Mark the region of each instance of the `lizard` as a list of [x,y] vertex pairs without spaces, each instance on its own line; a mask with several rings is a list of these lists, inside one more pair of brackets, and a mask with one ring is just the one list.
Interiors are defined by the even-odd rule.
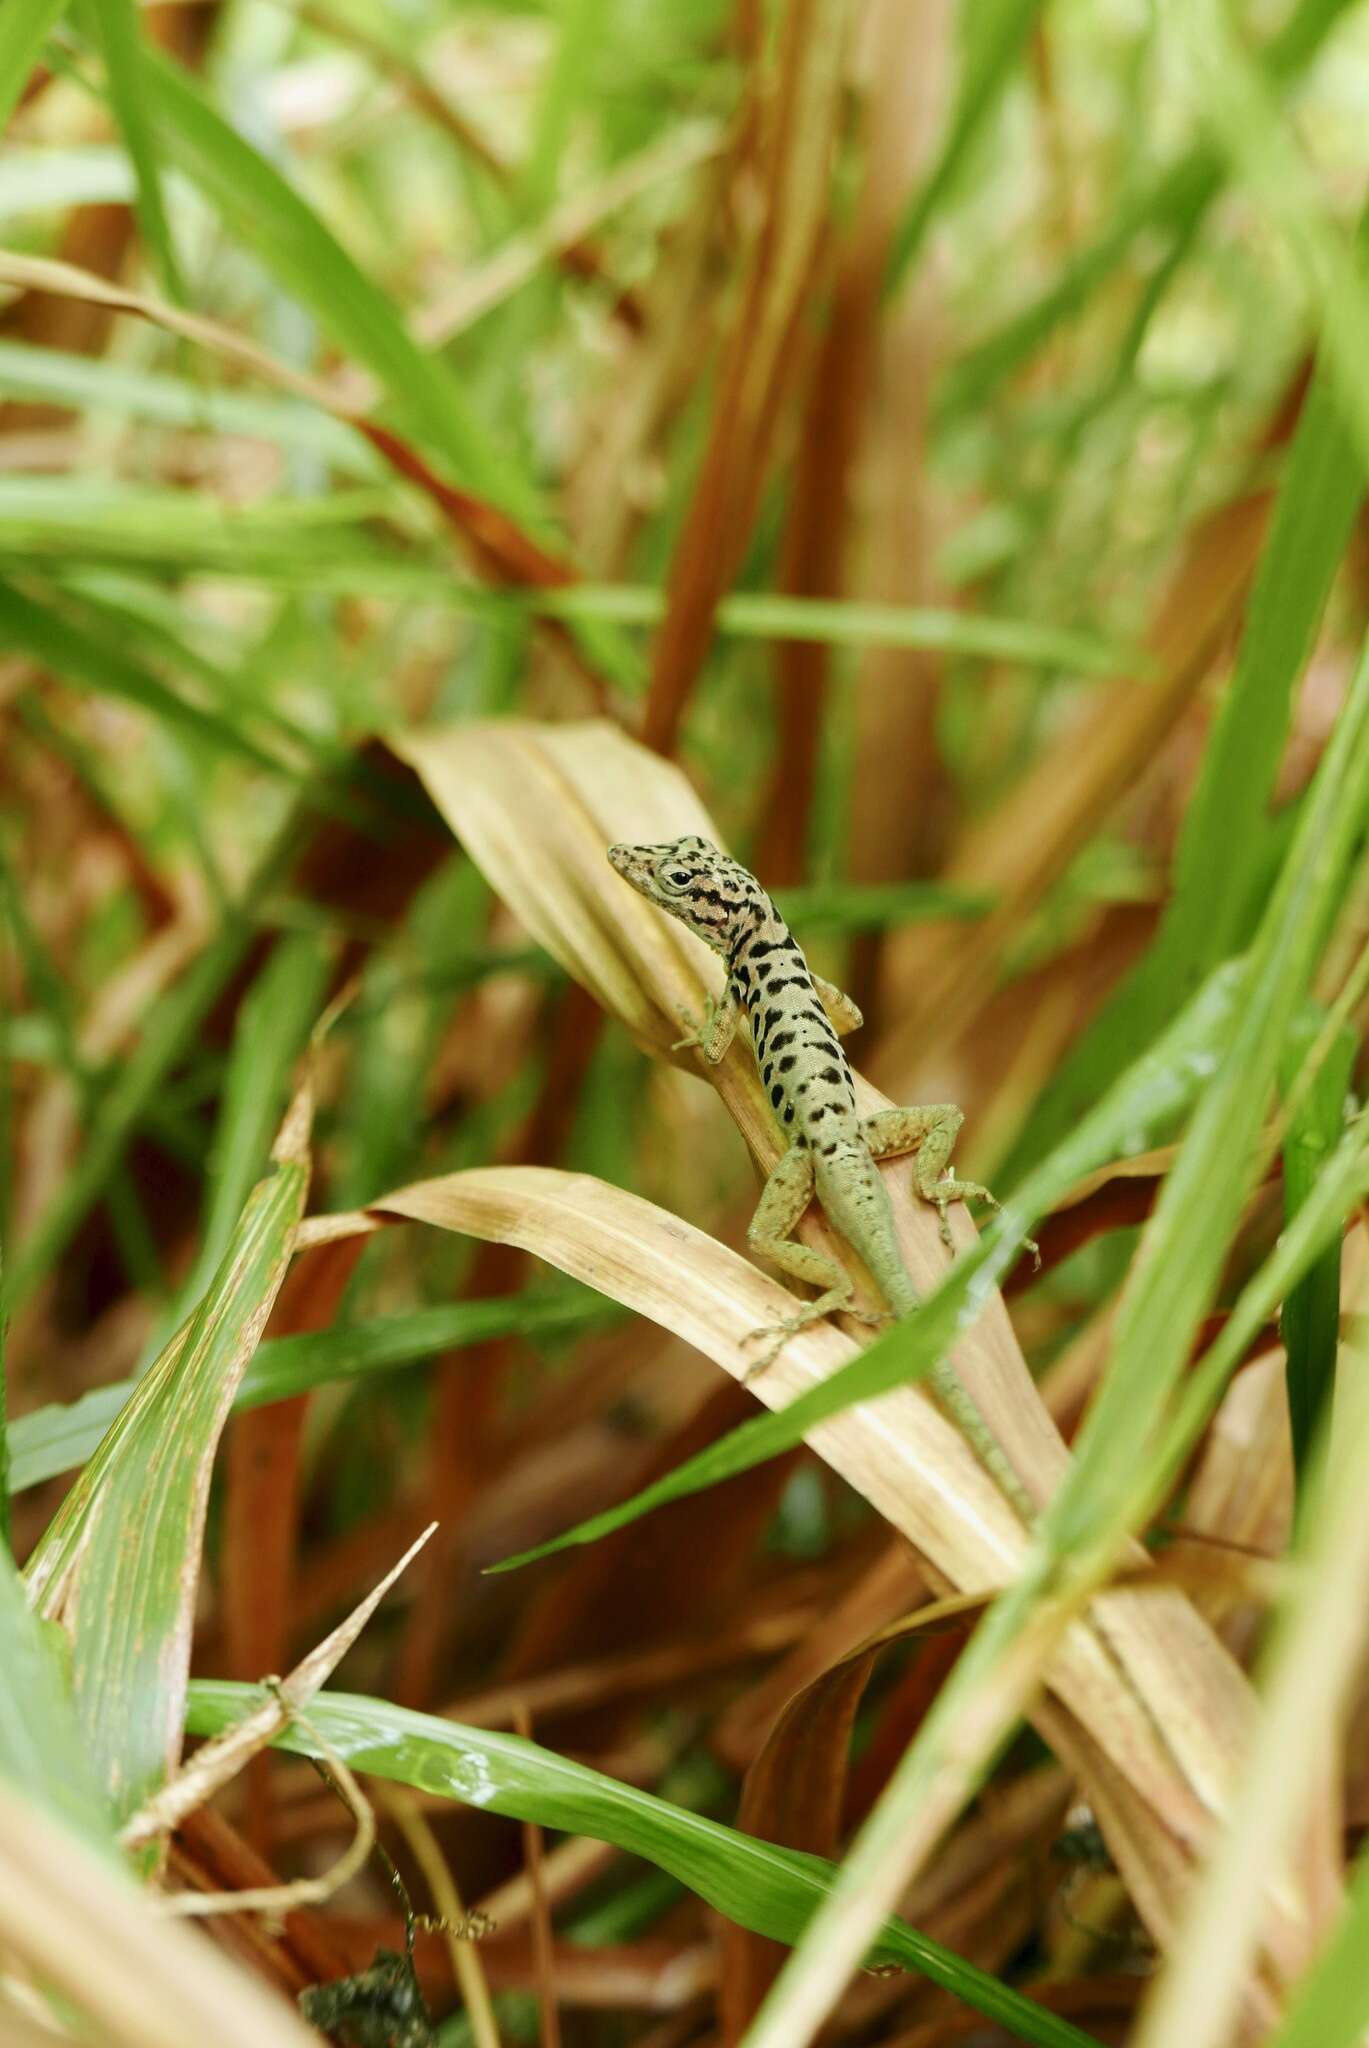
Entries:
[[[709,1066],[722,1061],[745,1013],[759,1073],[788,1144],[766,1183],[747,1232],[752,1251],[818,1294],[783,1323],[750,1334],[779,1340],[745,1377],[750,1380],[769,1365],[789,1335],[830,1314],[845,1313],[870,1323],[909,1317],[919,1301],[898,1243],[892,1206],[878,1160],[913,1153],[915,1189],[938,1210],[941,1237],[953,1244],[946,1210],[953,1203],[975,1196],[999,1206],[986,1188],[946,1172],[963,1116],[955,1104],[884,1109],[862,1119],[857,1112],[853,1075],[839,1039],[862,1024],[860,1011],[844,993],[815,973],[769,895],[749,871],[698,834],[658,845],[610,845],[607,859],[623,880],[722,955],[728,973],[722,1000],[709,999],[701,1025],[682,1014],[688,1033],[674,1049],[696,1044]],[[1020,1515],[1030,1524],[1036,1508],[980,1410],[948,1360],[940,1359],[929,1371],[933,1391]],[[830,1221],[863,1262],[888,1306],[881,1316],[859,1309],[850,1273],[827,1253],[795,1240],[793,1233],[815,1193]]]

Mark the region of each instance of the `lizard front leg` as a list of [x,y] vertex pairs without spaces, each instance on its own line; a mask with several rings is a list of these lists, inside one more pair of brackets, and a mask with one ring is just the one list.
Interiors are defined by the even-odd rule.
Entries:
[[701,1023],[695,1027],[686,1012],[681,1013],[680,1020],[687,1028],[686,1035],[672,1045],[672,1051],[698,1045],[708,1065],[717,1065],[727,1052],[738,1027],[740,1011],[734,992],[729,984],[720,1003],[710,995],[706,999],[704,1016]]
[[852,999],[836,986],[811,971],[814,987],[828,1020],[839,1038],[861,1028],[864,1016]]
[[885,1318],[868,1316],[856,1309],[853,1284],[845,1268],[827,1254],[795,1240],[793,1234],[815,1191],[812,1156],[806,1144],[795,1143],[788,1149],[770,1175],[748,1229],[750,1249],[793,1279],[821,1290],[816,1300],[801,1305],[793,1316],[779,1324],[752,1331],[745,1342],[776,1338],[765,1355],[745,1375],[747,1382],[769,1366],[788,1337],[835,1311],[860,1315],[862,1320],[879,1321]]

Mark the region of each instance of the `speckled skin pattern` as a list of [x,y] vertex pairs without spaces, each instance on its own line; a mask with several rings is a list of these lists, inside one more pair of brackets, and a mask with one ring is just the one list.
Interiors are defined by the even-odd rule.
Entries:
[[[755,1334],[783,1337],[834,1311],[862,1315],[848,1271],[828,1256],[792,1235],[814,1193],[830,1220],[863,1261],[893,1315],[901,1319],[915,1311],[918,1298],[901,1255],[890,1198],[877,1159],[915,1153],[915,1186],[939,1211],[943,1239],[951,1243],[945,1212],[950,1203],[974,1195],[993,1201],[985,1189],[944,1174],[962,1117],[953,1104],[886,1110],[864,1119],[858,1115],[853,1077],[837,1033],[859,1026],[860,1014],[842,993],[815,975],[770,897],[748,871],[700,836],[689,836],[661,845],[610,847],[609,862],[633,887],[704,940],[727,964],[725,997],[681,1043],[698,1045],[710,1065],[723,1058],[745,1013],[760,1076],[790,1144],[766,1185],[748,1233],[753,1250],[820,1293],[774,1331]],[[946,1360],[930,1374],[937,1392],[1020,1512],[1030,1515],[1033,1505],[978,1409]]]

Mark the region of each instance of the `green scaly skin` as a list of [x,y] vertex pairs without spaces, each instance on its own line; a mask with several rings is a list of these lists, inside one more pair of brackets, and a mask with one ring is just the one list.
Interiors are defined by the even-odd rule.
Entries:
[[[765,1187],[748,1232],[751,1248],[791,1278],[819,1290],[816,1297],[778,1328],[753,1334],[777,1339],[747,1378],[766,1367],[789,1335],[828,1314],[845,1313],[878,1322],[858,1309],[850,1275],[835,1261],[792,1235],[813,1195],[870,1273],[895,1319],[913,1314],[919,1302],[898,1243],[892,1207],[877,1160],[912,1152],[917,1192],[938,1209],[942,1238],[952,1244],[946,1212],[951,1203],[975,1196],[994,1202],[987,1189],[945,1173],[963,1115],[953,1104],[888,1110],[863,1119],[857,1113],[853,1077],[837,1034],[859,1027],[861,1014],[843,993],[814,974],[769,896],[749,872],[700,836],[652,846],[613,845],[607,855],[615,870],[647,899],[680,921],[721,955],[727,966],[726,994],[680,1044],[697,1044],[710,1065],[723,1059],[744,1012],[748,1018],[757,1066],[789,1145]],[[1029,1523],[1036,1508],[974,1401],[946,1359],[929,1373],[935,1393],[1019,1514]]]

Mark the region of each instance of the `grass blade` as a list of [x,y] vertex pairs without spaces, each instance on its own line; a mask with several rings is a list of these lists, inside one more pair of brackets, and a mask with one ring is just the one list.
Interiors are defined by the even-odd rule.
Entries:
[[1369,1951],[1369,1852],[1361,1851],[1341,1924],[1301,1986],[1286,2019],[1269,2044],[1269,2048],[1356,2048],[1369,2025],[1369,1975],[1364,1968],[1364,1957]]
[[[463,1302],[383,1317],[322,1332],[266,1340],[249,1363],[234,1397],[234,1411],[245,1411],[319,1388],[405,1367],[431,1357],[505,1337],[554,1338],[601,1326],[613,1311],[592,1293],[561,1294],[544,1299],[522,1295]],[[11,1426],[12,1484],[16,1493],[86,1463],[97,1450],[141,1382],[128,1379],[97,1388],[69,1404],[52,1404],[17,1419]]]
[[134,0],[87,0],[105,65],[111,106],[136,173],[137,187],[136,209],[143,237],[151,252],[164,289],[179,304],[187,298],[164,202],[162,165],[156,133],[148,115],[148,96],[143,57],[144,47]]
[[0,1689],[0,1776],[44,1803],[89,1844],[112,1853],[113,1837],[110,1818],[77,1728],[68,1689],[60,1633],[41,1622],[31,1608],[6,1544],[0,1541],[0,1668],[5,1674]]
[[420,442],[444,456],[459,479],[515,516],[546,526],[539,494],[517,469],[511,452],[498,449],[470,408],[459,383],[440,361],[417,345],[386,295],[366,277],[309,207],[265,158],[224,122],[188,75],[158,53],[148,52],[145,71],[165,146],[239,239],[254,249],[283,287],[311,309],[323,328],[377,376],[401,422]]
[[899,290],[916,263],[926,231],[1020,57],[1041,6],[1041,0],[988,0],[970,13],[966,30],[971,42],[952,123],[935,164],[894,231],[884,288],[891,294]]
[[1346,885],[1350,859],[1369,806],[1369,651],[1367,646],[1304,806],[1296,835],[1251,953],[1244,993],[1222,1064],[1198,1103],[1194,1119],[1162,1194],[1119,1308],[1113,1364],[1076,1445],[1076,1473],[1089,1475],[1064,1490],[1053,1525],[1062,1544],[1087,1540],[1090,1523],[1105,1501],[1127,1491],[1138,1445],[1149,1441],[1170,1389],[1183,1369],[1199,1321],[1210,1303],[1241,1202],[1249,1184],[1260,1125],[1294,1021]]
[[160,1003],[134,1053],[120,1069],[91,1115],[80,1160],[50,1199],[21,1247],[6,1281],[5,1301],[12,1310],[29,1297],[99,1194],[166,1075],[251,944],[255,933],[253,913],[264,892],[275,882],[296,835],[292,819],[282,829],[213,942],[199,955],[181,981]]
[[911,922],[938,919],[968,920],[984,916],[994,907],[989,895],[938,883],[898,882],[890,883],[817,885],[778,891],[775,899],[787,922],[807,933],[844,933],[882,929]]
[[1006,1182],[1070,1130],[1089,1102],[1135,1057],[1217,963],[1244,944],[1265,876],[1269,806],[1293,713],[1296,683],[1309,657],[1334,577],[1354,526],[1364,489],[1365,465],[1324,367],[1316,375],[1295,435],[1248,610],[1240,652],[1204,753],[1198,786],[1184,820],[1175,857],[1174,887],[1159,934],[1143,962],[1083,1034],[1038,1105],[1003,1172]]
[[77,1717],[90,1758],[120,1821],[142,1806],[178,1762],[202,1535],[213,1459],[232,1398],[285,1273],[308,1188],[309,1101],[306,1091],[291,1110],[276,1149],[276,1165],[250,1197],[223,1263],[186,1333],[175,1338],[135,1415],[119,1436],[94,1485],[75,1488],[29,1572],[45,1613],[67,1615],[73,1636],[73,1687]]
[[8,6],[0,10],[0,130],[4,129],[38,60],[47,37],[65,12],[66,0],[25,0],[25,4]]
[[27,1797],[0,1785],[0,1929],[7,1955],[30,1981],[52,1988],[64,2006],[62,2033],[25,2031],[21,2036],[6,2017],[6,2043],[50,2044],[78,2038],[113,2048],[243,2048],[317,2048],[317,2038],[272,1988],[189,1931],[170,1922],[126,1875]]
[[[352,1768],[520,1820],[612,1843],[669,1871],[721,1913],[772,1939],[794,1941],[831,1886],[835,1868],[824,1859],[764,1843],[557,1755],[515,1735],[475,1729],[362,1696],[323,1692],[312,1702],[309,1719],[322,1737]],[[880,1933],[872,1959],[918,1971],[1039,2048],[1098,2048],[1095,2040],[899,1922],[890,1922]],[[222,1682],[197,1680],[190,1688],[186,1728],[196,1735],[215,1735],[261,1705],[259,1689]],[[311,1736],[294,1727],[279,1736],[277,1745],[302,1756],[320,1754]]]
[[1327,1757],[1335,1754],[1368,1634],[1362,1588],[1369,1565],[1369,1497],[1362,1480],[1369,1450],[1369,1350],[1362,1332],[1349,1347],[1337,1403],[1336,1439],[1300,1553],[1298,1591],[1280,1616],[1262,1688],[1263,1710],[1243,1772],[1234,1812],[1189,1902],[1182,1937],[1146,2005],[1136,2048],[1160,2048],[1180,2035],[1191,2048],[1211,2048],[1230,2040],[1249,1964],[1257,1948],[1268,1873],[1280,1870],[1291,1850],[1296,1829],[1306,1822]]
[[339,419],[295,399],[205,388],[166,372],[137,369],[123,363],[0,338],[0,395],[113,414],[191,430],[257,438],[320,458],[344,474],[374,482],[383,474],[380,462],[363,438]]
[[[1285,1299],[1279,1325],[1287,1353],[1286,1374],[1296,1480],[1300,1503],[1304,1496],[1315,1434],[1325,1411],[1334,1377],[1340,1330],[1341,1249],[1338,1237]],[[1283,1146],[1285,1221],[1289,1225],[1309,1199],[1344,1130],[1346,1103],[1359,1050],[1357,1034],[1346,1028],[1340,1032],[1291,1121]],[[1306,1029],[1292,1035],[1283,1064],[1284,1092],[1293,1087],[1316,1032],[1311,1019]]]
[[87,632],[54,601],[42,605],[0,578],[0,643],[11,650],[20,650],[66,680],[131,703],[216,749],[249,761],[276,774],[291,773],[282,762],[252,740],[227,717],[187,702],[157,677],[107,641]]
[[[1022,620],[986,617],[955,611],[743,591],[722,599],[716,610],[717,630],[740,637],[812,641],[839,646],[920,649],[1066,669],[1086,674],[1110,674],[1126,664],[1146,670],[1146,657],[1092,637]],[[568,619],[598,619],[634,625],[658,625],[666,614],[668,592],[643,586],[579,584],[540,592],[528,600],[535,610]]]

